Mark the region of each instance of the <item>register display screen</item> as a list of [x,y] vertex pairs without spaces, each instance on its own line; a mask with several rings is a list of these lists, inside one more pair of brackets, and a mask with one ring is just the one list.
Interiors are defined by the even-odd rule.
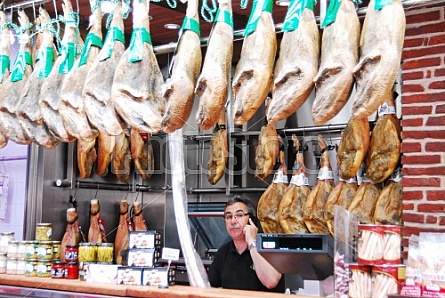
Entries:
[[262,242],[262,248],[265,249],[291,250],[310,250],[319,251],[323,250],[323,239],[318,237],[319,238],[310,238],[306,237],[302,238],[270,237],[263,237]]

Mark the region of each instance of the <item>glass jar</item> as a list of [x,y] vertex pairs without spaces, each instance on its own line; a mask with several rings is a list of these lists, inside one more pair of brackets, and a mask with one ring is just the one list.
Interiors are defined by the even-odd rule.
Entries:
[[39,243],[38,241],[37,254],[37,258],[39,259],[52,260],[53,258],[53,245],[51,241],[40,241]]
[[36,226],[35,236],[35,240],[40,241],[51,241],[52,231],[52,224],[50,223],[37,223]]
[[26,259],[25,272],[25,276],[30,277],[36,277],[37,275],[37,259]]
[[12,240],[10,242],[9,240],[7,251],[7,257],[10,258],[17,258],[18,248],[18,241]]
[[26,241],[19,241],[18,244],[17,253],[17,257],[20,258],[26,258]]
[[23,275],[25,274],[26,262],[26,258],[17,258],[17,275]]
[[41,260],[37,260],[37,276],[40,277],[51,277],[52,262],[50,260],[46,260],[40,259]]
[[113,262],[114,251],[114,247],[113,243],[101,243],[97,245],[97,262],[109,264],[112,264]]
[[38,242],[36,241],[27,241],[25,242],[26,250],[26,258],[29,259],[37,259],[37,252]]
[[65,256],[65,261],[70,262],[77,262],[78,260],[79,246],[77,245],[66,245]]
[[0,253],[0,274],[5,274],[6,272],[7,260],[6,253],[2,253],[1,255]]
[[4,232],[0,233],[0,253],[7,253],[7,252],[9,241],[13,241],[15,239],[14,234],[14,232]]
[[55,259],[60,259],[61,242],[62,241],[52,241],[53,250],[53,254],[52,258]]
[[60,261],[56,260],[55,262],[54,259],[52,263],[52,267],[51,274],[52,278],[57,278],[57,279],[61,278],[65,278],[66,264],[65,262]]
[[97,244],[95,243],[80,243],[79,246],[79,250],[78,261],[81,262],[96,262],[97,256]]
[[10,274],[14,275],[17,274],[17,258],[9,258],[8,256],[7,261],[6,270],[6,274]]
[[79,263],[75,262],[71,262],[66,264],[66,279],[78,279],[79,277]]

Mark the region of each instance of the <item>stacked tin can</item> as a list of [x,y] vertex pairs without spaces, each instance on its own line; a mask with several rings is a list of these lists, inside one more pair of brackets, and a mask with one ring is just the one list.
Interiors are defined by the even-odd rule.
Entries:
[[17,266],[17,242],[15,239],[14,232],[2,232],[0,235],[0,273],[5,274],[3,273],[10,274],[16,274]]

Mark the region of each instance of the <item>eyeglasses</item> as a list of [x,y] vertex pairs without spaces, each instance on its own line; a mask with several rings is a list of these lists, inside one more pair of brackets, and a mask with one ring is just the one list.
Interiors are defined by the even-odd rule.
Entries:
[[241,219],[245,216],[249,215],[249,213],[237,213],[234,215],[228,214],[224,217],[226,222],[229,222],[233,220],[231,219],[239,220],[237,219]]

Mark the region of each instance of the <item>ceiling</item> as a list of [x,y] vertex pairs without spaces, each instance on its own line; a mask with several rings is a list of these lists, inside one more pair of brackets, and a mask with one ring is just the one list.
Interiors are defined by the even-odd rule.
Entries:
[[[178,38],[178,29],[172,31],[163,27],[168,23],[175,23],[181,26],[186,10],[187,4],[177,0],[177,4],[176,8],[172,8],[167,4],[175,0],[163,0],[159,2],[151,2],[149,15],[153,17],[150,22],[150,34],[154,48],[161,46],[177,42]],[[17,15],[16,11],[19,6],[24,9],[32,22],[37,14],[38,16],[38,6],[43,4],[53,19],[57,13],[62,14],[62,0],[6,0],[5,5],[6,8],[12,8],[13,18]],[[253,0],[247,0],[248,5],[245,9],[241,9],[241,0],[232,0],[232,4],[234,20],[234,30],[239,31],[244,30],[248,20],[252,6]],[[85,34],[91,12],[89,0],[72,0],[73,9],[78,12],[80,16],[80,31]],[[283,23],[287,10],[286,6],[273,5],[273,19],[276,24]],[[201,37],[204,38],[209,36],[213,24],[205,21],[201,16],[200,23]],[[127,40],[129,40],[132,30],[132,20],[131,13],[124,23]],[[233,60],[234,64],[238,59],[243,39],[239,38],[239,40],[235,41]],[[158,54],[159,63],[161,67],[168,63],[168,54]],[[212,6],[212,2],[217,0],[200,0],[199,12],[200,11],[204,1],[208,6]],[[319,15],[321,0],[316,2],[315,11],[315,16]],[[368,0],[363,0],[359,7],[367,6]],[[106,16],[104,16],[104,23],[105,25]],[[204,52],[206,47],[203,47]],[[104,24],[104,31],[106,29]]]

